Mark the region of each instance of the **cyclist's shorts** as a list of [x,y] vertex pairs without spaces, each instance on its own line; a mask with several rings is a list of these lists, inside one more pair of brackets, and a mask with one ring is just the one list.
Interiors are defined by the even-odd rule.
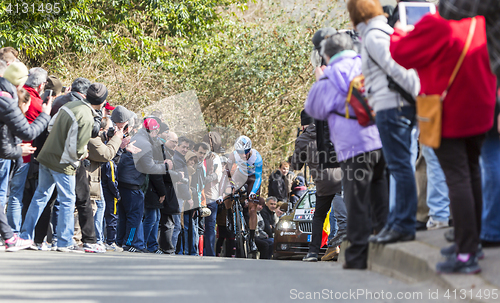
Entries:
[[256,197],[257,198],[253,199],[248,198],[256,180],[255,175],[250,175],[247,180],[245,184],[247,185],[247,194],[246,196],[250,202],[263,205],[265,204],[265,200],[264,199],[260,197],[260,186],[256,193]]
[[250,202],[263,205],[265,204],[265,200],[264,199],[260,199],[260,186],[256,194],[256,198],[251,200],[248,197],[253,187],[256,180],[256,179],[255,175],[245,176],[237,171],[233,179],[238,187],[240,188],[246,185],[246,189],[247,193],[245,196],[249,201]]

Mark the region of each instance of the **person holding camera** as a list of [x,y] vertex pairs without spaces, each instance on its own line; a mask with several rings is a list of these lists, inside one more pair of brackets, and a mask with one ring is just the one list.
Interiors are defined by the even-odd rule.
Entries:
[[[102,164],[112,160],[116,155],[122,144],[127,141],[127,130],[124,129],[128,124],[123,125],[121,128],[117,127],[111,127],[112,124],[110,119],[106,117],[102,119],[100,136],[90,139],[88,146],[89,151],[89,155],[88,159],[91,164],[86,168],[89,174],[90,190],[90,199],[96,202],[97,210],[94,216],[94,224],[96,236],[96,242],[100,247],[100,251],[105,251],[104,243],[103,222],[105,209],[106,205],[101,184],[101,168]],[[114,135],[107,140],[104,131],[114,129]]]
[[415,177],[412,165],[411,143],[412,131],[416,124],[416,110],[414,104],[414,97],[420,92],[420,83],[417,73],[413,70],[407,70],[392,59],[389,49],[390,41],[390,36],[394,31],[388,24],[379,0],[349,0],[347,6],[351,21],[361,36],[361,47],[362,71],[368,103],[376,114],[375,120],[380,136],[384,156],[391,174],[396,182],[396,197],[394,209],[390,212],[386,226],[372,241],[383,244],[404,241],[415,240],[417,203],[417,193]]
[[144,194],[142,188],[146,180],[146,175],[160,175],[165,174],[173,168],[172,161],[168,160],[160,161],[154,161],[157,154],[155,142],[160,132],[161,122],[157,117],[149,116],[144,119],[143,126],[131,140],[134,143],[141,147],[141,151],[137,153],[133,153],[127,150],[122,154],[118,166],[118,182],[121,198],[119,205],[119,222],[117,240],[117,245],[123,245],[124,251],[141,253],[146,252],[142,219],[144,211]]

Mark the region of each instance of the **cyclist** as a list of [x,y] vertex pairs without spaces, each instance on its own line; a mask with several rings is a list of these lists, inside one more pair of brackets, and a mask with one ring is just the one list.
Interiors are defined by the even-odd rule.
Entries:
[[[261,203],[262,199],[259,199],[260,193],[260,188],[262,181],[262,174],[263,160],[259,152],[252,148],[252,141],[246,136],[240,136],[237,140],[234,146],[235,151],[229,155],[226,169],[227,175],[231,180],[231,184],[234,185],[234,191],[238,190],[246,184],[247,192],[249,217],[250,241],[250,251],[253,252],[257,251],[257,247],[255,244],[255,232],[257,225],[257,204]],[[230,200],[226,200],[226,206],[227,210],[231,207]]]

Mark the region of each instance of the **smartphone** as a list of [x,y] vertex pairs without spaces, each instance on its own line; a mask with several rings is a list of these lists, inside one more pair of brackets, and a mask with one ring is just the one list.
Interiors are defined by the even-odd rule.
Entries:
[[48,101],[51,95],[52,97],[53,93],[53,90],[49,90],[51,89],[44,91],[46,92],[43,102],[44,104],[48,103]]
[[66,92],[67,87],[65,86],[63,86],[61,92],[64,93]]
[[436,13],[436,8],[435,4],[431,3],[423,2],[398,2],[398,6],[400,21],[403,26],[410,25],[415,25],[422,17],[428,13],[432,14]]

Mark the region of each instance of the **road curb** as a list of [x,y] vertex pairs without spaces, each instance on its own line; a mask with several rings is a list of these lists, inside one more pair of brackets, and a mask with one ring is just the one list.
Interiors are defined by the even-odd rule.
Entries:
[[[438,275],[435,269],[436,263],[443,260],[440,254],[440,247],[419,240],[418,233],[416,241],[404,242],[385,245],[370,243],[369,250],[368,269],[403,281],[409,283],[416,283],[424,281],[431,281],[435,283],[445,290],[449,290],[451,298],[455,296],[459,299],[461,294],[461,289],[466,291],[468,300],[479,303],[494,302],[490,299],[488,300],[474,296],[478,292],[488,290],[491,292],[495,289],[499,292],[500,287],[491,284],[479,274],[477,275]],[[339,255],[338,262],[343,264],[345,260],[344,251],[349,246],[349,242],[345,241],[341,245],[341,251]],[[480,264],[484,269],[486,263]],[[472,300],[470,293],[472,289]],[[454,295],[453,290],[457,290]]]

